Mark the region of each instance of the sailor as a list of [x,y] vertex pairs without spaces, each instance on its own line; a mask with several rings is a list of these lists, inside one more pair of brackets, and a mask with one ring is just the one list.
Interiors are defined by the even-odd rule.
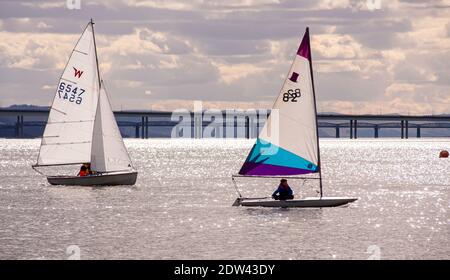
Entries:
[[288,184],[286,179],[281,179],[280,184],[277,189],[272,195],[272,197],[276,200],[282,200],[293,199],[294,197],[293,192],[289,185]]
[[86,166],[86,172],[88,175],[92,175],[93,173],[91,169],[91,164],[89,163],[85,163],[84,166]]
[[79,174],[78,172],[78,176],[82,177],[83,176],[87,176],[88,174],[87,168],[85,164],[83,164],[80,169]]

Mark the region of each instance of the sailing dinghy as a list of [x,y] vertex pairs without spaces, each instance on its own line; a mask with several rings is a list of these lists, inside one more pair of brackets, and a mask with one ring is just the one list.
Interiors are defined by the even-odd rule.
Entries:
[[32,167],[42,174],[37,168],[42,167],[70,165],[78,165],[90,163],[93,174],[86,176],[47,176],[48,182],[53,185],[78,185],[85,186],[108,185],[135,185],[137,175],[123,141],[117,124],[103,83],[100,77],[94,30],[94,24],[91,19],[74,48],[60,79],[52,105],[42,139],[37,163]]
[[[342,197],[323,197],[319,146],[316,103],[315,97],[309,31],[307,27],[306,31],[280,93],[264,126],[241,169],[238,175],[233,175],[232,179],[239,196],[232,206],[265,207],[334,207],[344,205],[356,201],[358,198]],[[282,200],[274,200],[270,198],[244,198],[239,191],[235,179],[237,177],[268,178],[318,179],[320,186],[320,197],[311,197],[302,199]],[[305,175],[317,173],[319,178],[297,177],[292,177],[298,175],[307,176]],[[278,132],[269,134],[272,126],[277,126]]]

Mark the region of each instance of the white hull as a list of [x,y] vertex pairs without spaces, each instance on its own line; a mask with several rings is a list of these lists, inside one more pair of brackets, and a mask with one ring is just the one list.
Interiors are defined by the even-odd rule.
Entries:
[[55,185],[78,186],[101,186],[124,185],[134,185],[137,179],[137,172],[123,172],[119,173],[111,173],[98,175],[82,176],[48,176],[47,179],[50,184]]
[[270,199],[260,199],[242,198],[238,198],[232,206],[258,207],[270,207],[293,208],[311,208],[334,207],[340,206],[356,201],[358,198],[342,197],[329,197],[315,198],[311,197],[311,198],[288,200],[284,200],[282,201]]

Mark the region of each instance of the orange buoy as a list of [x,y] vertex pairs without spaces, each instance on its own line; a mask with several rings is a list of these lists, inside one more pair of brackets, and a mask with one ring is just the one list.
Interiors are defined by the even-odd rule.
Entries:
[[448,158],[449,156],[449,152],[446,150],[442,150],[439,155],[439,158]]

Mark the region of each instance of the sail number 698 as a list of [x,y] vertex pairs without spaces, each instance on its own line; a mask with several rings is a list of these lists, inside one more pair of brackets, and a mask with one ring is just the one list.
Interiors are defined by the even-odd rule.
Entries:
[[286,92],[283,95],[283,101],[286,102],[297,102],[297,98],[301,97],[301,93],[299,88],[295,88],[297,89],[290,89]]

